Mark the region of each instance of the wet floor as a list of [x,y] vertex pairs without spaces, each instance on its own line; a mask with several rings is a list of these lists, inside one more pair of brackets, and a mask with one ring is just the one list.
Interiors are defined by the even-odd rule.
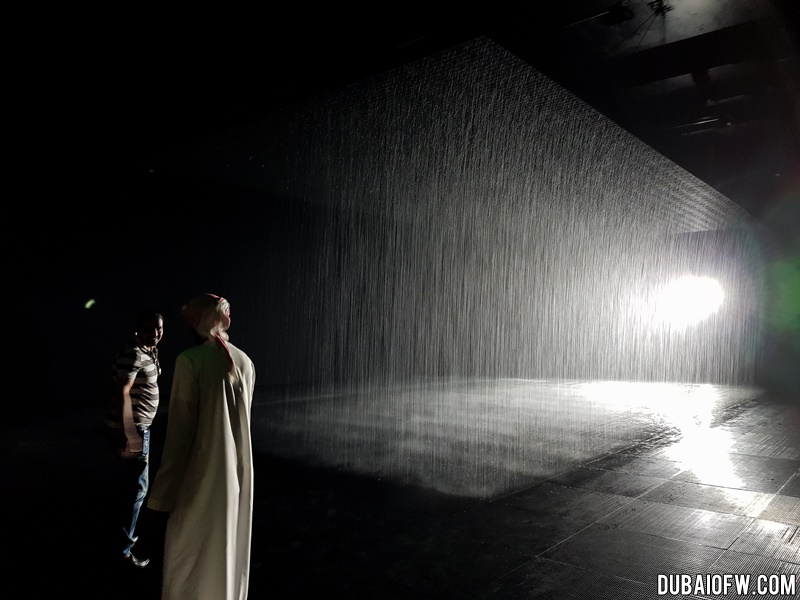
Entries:
[[[282,397],[260,395],[253,409],[257,480],[250,598],[591,598],[736,597],[733,585],[747,586],[747,597],[796,597],[800,575],[800,399],[774,398],[751,389],[733,387],[500,380],[456,382]],[[142,572],[117,563],[109,551],[107,479],[109,464],[102,438],[102,407],[72,407],[3,427],[5,541],[7,545],[5,568],[21,597],[47,597],[65,592],[87,598],[159,598],[161,522],[147,511],[138,550],[153,560]],[[154,464],[166,419],[154,427]]]
[[367,387],[284,397],[262,398],[254,413],[253,425],[257,449],[269,454],[419,486],[458,496],[492,499],[608,453],[623,450],[636,443],[659,444],[706,435],[712,426],[721,422],[729,412],[762,394],[757,387],[597,381],[563,381],[508,379],[479,380],[469,379],[435,383],[425,382],[387,387]]

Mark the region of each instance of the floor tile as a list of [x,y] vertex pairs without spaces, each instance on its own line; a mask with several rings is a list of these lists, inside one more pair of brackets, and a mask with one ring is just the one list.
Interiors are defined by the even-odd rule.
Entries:
[[675,480],[669,480],[642,495],[640,499],[650,501],[749,517],[758,517],[774,498],[772,494],[722,487],[713,486]]
[[590,468],[625,472],[642,476],[669,479],[684,470],[678,462],[657,457],[639,456],[623,453],[619,453],[606,456],[590,462],[585,465]]
[[800,498],[793,498],[795,497],[777,494],[758,516],[760,519],[800,526]]
[[535,512],[500,502],[492,502],[478,508],[461,512],[435,524],[432,529],[456,532],[472,539],[485,541],[502,540],[503,545],[525,556],[532,557],[541,553],[560,541],[570,537],[587,526],[585,521],[572,519],[551,513]]
[[741,553],[798,564],[800,564],[800,531],[798,526],[755,518],[741,533],[737,540],[730,546],[730,550]]
[[559,562],[539,559],[534,559],[495,581],[469,598],[469,600],[519,600],[550,599],[579,600],[589,598],[600,600],[645,600],[653,597],[648,587],[641,583],[600,573],[589,571]]
[[621,471],[612,471],[581,466],[548,479],[548,482],[573,487],[632,497],[636,497],[657,486],[661,485],[665,480],[660,478],[649,477]]
[[800,498],[800,473],[795,473],[789,481],[779,490],[779,494],[793,497]]
[[752,518],[733,515],[728,515],[711,511],[649,502],[642,500],[635,500],[598,522],[631,531],[636,531],[683,541],[725,549],[731,546],[745,529],[753,520]]
[[707,573],[722,554],[722,549],[667,538],[660,536],[615,528],[602,524],[595,524],[580,532],[544,553],[540,557],[639,582],[652,589],[656,588],[659,574],[679,573],[698,574]]
[[789,481],[800,466],[800,461],[776,458],[728,453],[725,460],[716,462],[715,468],[699,469],[687,469],[676,475],[675,480],[730,487],[758,492],[775,493]]
[[729,550],[724,553],[713,567],[712,572],[722,574],[728,574],[734,577],[734,586],[737,582],[744,586],[738,590],[730,587],[728,594],[699,594],[699,598],[742,598],[767,597],[771,599],[784,600],[795,600],[800,594],[800,565],[749,554],[743,554]]
[[632,501],[629,497],[569,487],[547,482],[543,482],[530,489],[506,498],[501,501],[511,506],[523,508],[530,511],[574,519],[588,524],[597,520]]

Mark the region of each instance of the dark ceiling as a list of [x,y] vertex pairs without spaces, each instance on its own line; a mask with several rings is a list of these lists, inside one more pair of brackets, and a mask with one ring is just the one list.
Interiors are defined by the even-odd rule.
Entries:
[[299,7],[295,18],[249,15],[207,15],[197,20],[162,22],[147,18],[137,20],[138,26],[126,32],[109,31],[98,45],[87,43],[77,53],[85,58],[99,52],[110,64],[106,71],[102,61],[83,75],[104,81],[99,115],[107,115],[109,124],[97,123],[96,159],[117,177],[131,169],[144,172],[157,154],[231,125],[243,123],[276,108],[334,89],[479,36],[488,36],[578,96],[668,158],[761,218],[788,192],[800,190],[800,45],[798,39],[800,4],[797,0],[694,0],[646,1],[577,0],[540,3],[499,16],[493,10],[461,21],[465,25],[434,23],[421,16],[387,14],[377,17],[317,16],[317,25],[310,25]]

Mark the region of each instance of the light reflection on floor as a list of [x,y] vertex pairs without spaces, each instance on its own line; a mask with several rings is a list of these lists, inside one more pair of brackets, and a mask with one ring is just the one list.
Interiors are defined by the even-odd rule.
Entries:
[[298,395],[282,398],[257,398],[252,412],[255,451],[418,485],[453,494],[487,498],[512,491],[582,463],[641,441],[663,445],[665,456],[702,477],[712,472],[719,485],[737,486],[737,478],[727,457],[732,442],[723,429],[716,428],[730,409],[760,396],[759,389],[746,387],[661,383],[500,379],[427,383],[390,387],[368,387],[306,396]]
[[721,408],[723,392],[726,396],[726,403],[737,398],[748,399],[753,391],[746,388],[724,388],[706,384],[689,386],[673,384],[600,382],[584,384],[585,393],[591,397],[598,397],[611,406],[624,407],[645,407],[655,417],[662,419],[677,430],[676,442],[665,447],[662,456],[680,464],[682,468],[692,471],[700,481],[714,481],[715,485],[732,488],[739,488],[743,483],[736,473],[729,457],[734,441],[730,432],[712,427],[716,411]]

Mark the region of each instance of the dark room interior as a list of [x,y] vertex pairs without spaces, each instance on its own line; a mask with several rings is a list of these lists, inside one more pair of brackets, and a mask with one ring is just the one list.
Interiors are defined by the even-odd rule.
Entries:
[[800,5],[793,0],[575,0],[483,12],[466,17],[388,8],[383,17],[299,8],[183,13],[175,9],[101,14],[82,9],[28,19],[10,74],[13,194],[8,204],[5,275],[11,304],[10,354],[24,381],[2,427],[8,570],[16,597],[160,598],[164,520],[147,513],[140,544],[152,563],[140,571],[115,562],[109,547],[107,472],[110,462],[102,434],[112,357],[143,307],[163,313],[161,403],[153,427],[150,463],[157,467],[165,435],[175,357],[191,342],[180,322],[180,305],[198,292],[220,293],[232,303],[231,339],[253,358],[257,375],[251,420],[256,482],[249,597],[255,598],[797,598],[800,575]]

